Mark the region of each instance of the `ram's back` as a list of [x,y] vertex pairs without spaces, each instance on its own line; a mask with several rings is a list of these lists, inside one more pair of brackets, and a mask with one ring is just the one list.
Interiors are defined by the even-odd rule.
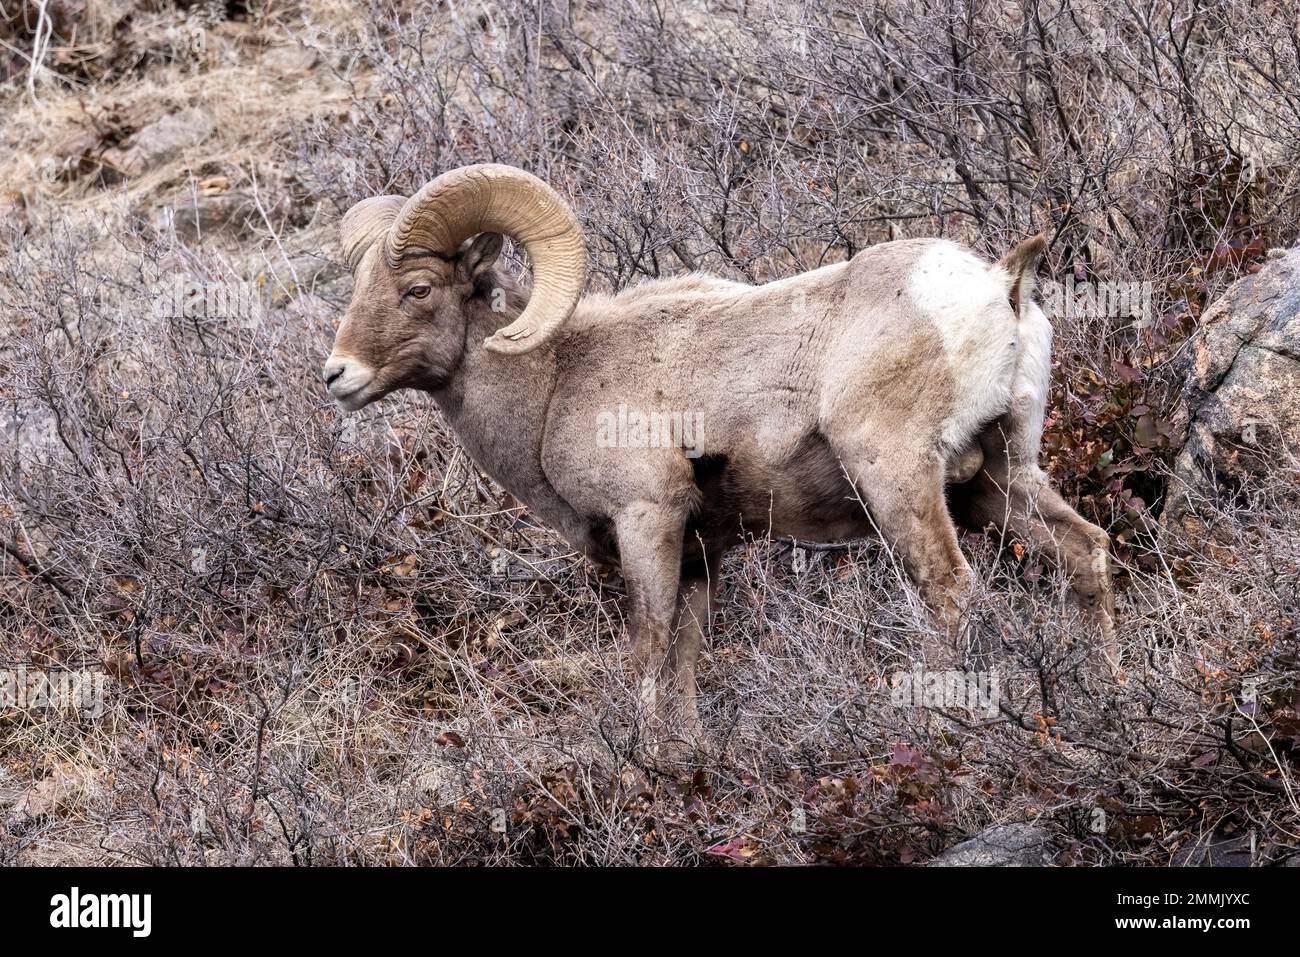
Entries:
[[933,431],[936,443],[958,445],[1006,405],[1017,359],[1016,319],[1008,301],[1009,276],[964,248],[943,240],[908,240],[875,246],[844,262],[755,287],[701,274],[644,283],[614,295],[586,297],[571,320],[558,350],[564,406],[590,413],[622,405],[640,410],[699,411],[721,451],[751,443],[772,447],[774,455],[786,454],[809,430],[872,429],[888,431],[909,424]]

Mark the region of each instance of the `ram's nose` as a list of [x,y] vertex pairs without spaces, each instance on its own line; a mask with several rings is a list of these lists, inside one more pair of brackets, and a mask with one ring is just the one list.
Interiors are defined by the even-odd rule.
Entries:
[[348,361],[347,357],[331,355],[323,367],[322,374],[325,383],[328,388],[346,374]]

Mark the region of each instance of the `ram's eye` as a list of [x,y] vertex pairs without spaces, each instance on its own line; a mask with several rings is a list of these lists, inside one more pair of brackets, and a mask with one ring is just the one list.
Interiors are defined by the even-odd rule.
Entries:
[[406,294],[407,296],[418,300],[427,299],[431,292],[431,286],[427,284],[422,284],[411,287]]

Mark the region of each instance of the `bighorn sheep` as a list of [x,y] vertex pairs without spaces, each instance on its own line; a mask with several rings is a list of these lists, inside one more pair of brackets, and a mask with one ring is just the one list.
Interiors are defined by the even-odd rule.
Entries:
[[[343,218],[343,248],[355,276],[354,296],[323,372],[330,394],[350,411],[403,387],[428,391],[477,464],[595,562],[620,565],[630,598],[631,648],[646,699],[670,679],[678,691],[659,703],[693,732],[698,728],[695,669],[722,553],[750,531],[821,543],[883,533],[941,623],[956,626],[972,578],[950,512],[975,529],[995,522],[1061,560],[1083,605],[1099,617],[1111,656],[1112,604],[1107,534],[1077,514],[1048,484],[1037,462],[1049,378],[1051,326],[1032,296],[1043,237],[1024,241],[993,265],[953,242],[929,239],[889,242],[862,251],[850,260],[756,287],[700,274],[643,283],[618,294],[582,297],[586,260],[579,225],[565,201],[537,177],[504,165],[484,164],[448,171],[410,197],[380,196],[357,203]],[[653,440],[631,450],[599,433],[619,409],[687,412],[704,424],[695,449]],[[531,297],[496,264],[504,233],[524,247],[534,267]]]

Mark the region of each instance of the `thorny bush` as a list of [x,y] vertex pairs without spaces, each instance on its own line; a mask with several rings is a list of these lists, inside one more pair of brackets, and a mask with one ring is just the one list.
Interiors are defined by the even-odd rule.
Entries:
[[0,258],[5,445],[0,487],[0,624],[6,658],[33,667],[103,668],[113,680],[103,716],[1,710],[0,797],[10,796],[0,862],[54,860],[166,863],[718,863],[923,861],[986,823],[1029,819],[1051,829],[1060,863],[1162,863],[1210,833],[1250,835],[1261,863],[1295,853],[1300,729],[1297,633],[1300,521],[1286,496],[1287,469],[1217,503],[1214,543],[1172,542],[1156,522],[1167,485],[1179,350],[1207,302],[1275,245],[1294,240],[1300,112],[1294,19],[1239,1],[1108,6],[1065,0],[1024,4],[743,5],[570,3],[390,4],[371,0],[346,27],[324,28],[311,8],[298,10],[301,42],[320,48],[357,89],[347,113],[302,128],[286,154],[295,201],[328,220],[367,194],[410,191],[438,172],[474,161],[510,162],[546,176],[579,210],[599,288],[700,268],[755,282],[841,259],[889,237],[946,235],[996,255],[1035,230],[1049,234],[1052,277],[1152,284],[1151,315],[1054,315],[1058,348],[1044,459],[1055,480],[1118,538],[1126,680],[1099,678],[1060,581],[1031,551],[974,537],[965,542],[983,582],[980,610],[1002,639],[990,661],[1002,695],[993,713],[900,705],[890,676],[910,669],[925,623],[898,567],[879,544],[820,549],[756,539],[730,559],[702,679],[709,749],[698,768],[665,767],[647,752],[619,661],[620,592],[478,473],[422,397],[398,397],[346,419],[327,401],[316,375],[350,291],[346,276],[309,288],[262,277],[264,307],[236,320],[158,313],[157,290],[178,274],[215,285],[249,278],[244,249],[222,254],[125,217],[87,225],[68,215],[5,237]]

